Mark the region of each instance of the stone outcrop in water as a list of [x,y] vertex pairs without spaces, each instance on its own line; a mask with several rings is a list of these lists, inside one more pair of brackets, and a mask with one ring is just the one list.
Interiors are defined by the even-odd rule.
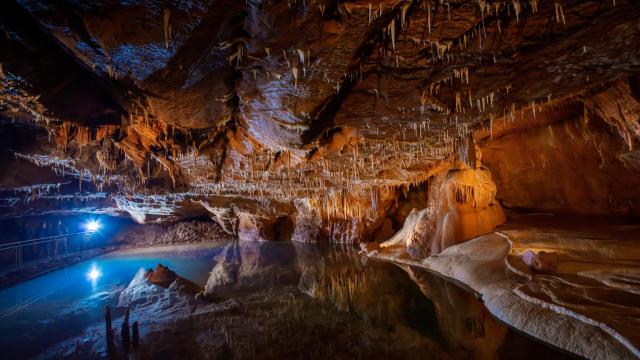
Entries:
[[149,269],[144,273],[144,278],[147,282],[165,288],[177,289],[182,292],[194,296],[203,292],[203,289],[199,286],[191,281],[180,276],[162,264],[158,263],[155,270]]
[[146,280],[146,276],[145,271],[141,269],[134,277],[126,288],[121,292],[116,306],[130,308],[139,319],[145,318],[145,322],[152,321],[166,321],[179,319],[188,317],[194,314],[204,314],[228,311],[239,307],[238,301],[230,300],[219,303],[213,303],[196,297],[185,288],[184,284],[179,281],[174,281],[167,287],[160,286]]

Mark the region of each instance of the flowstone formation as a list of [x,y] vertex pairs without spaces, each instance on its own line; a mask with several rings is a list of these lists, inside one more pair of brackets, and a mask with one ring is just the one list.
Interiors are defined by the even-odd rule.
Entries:
[[392,238],[381,244],[381,247],[399,246],[405,246],[410,254],[417,258],[423,258],[431,255],[435,255],[450,246],[489,232],[505,222],[506,218],[503,210],[496,198],[496,186],[491,177],[490,171],[481,164],[482,157],[480,148],[476,147],[472,138],[468,138],[466,146],[461,147],[462,150],[451,170],[446,173],[434,177],[433,181],[429,183],[430,190],[428,207],[421,210],[414,209],[408,217],[402,229]]
[[[284,0],[140,1],[117,3],[98,0],[88,3],[9,0],[0,3],[0,160],[5,166],[0,178],[0,217],[76,211],[127,215],[139,223],[169,223],[207,215],[229,234],[248,240],[330,241],[337,243],[384,241],[402,228],[409,213],[430,203],[443,219],[431,219],[432,244],[409,247],[418,255],[435,252],[503,222],[494,193],[506,208],[588,214],[638,214],[640,210],[639,180],[640,98],[640,7],[637,1],[568,1]],[[454,159],[471,135],[483,150],[487,169],[462,169]]]

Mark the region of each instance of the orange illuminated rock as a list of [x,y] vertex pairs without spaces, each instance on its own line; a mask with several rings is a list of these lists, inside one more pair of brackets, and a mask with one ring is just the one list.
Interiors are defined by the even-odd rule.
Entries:
[[506,218],[502,208],[495,198],[497,190],[488,169],[481,166],[477,169],[463,169],[450,171],[440,190],[444,195],[441,199],[440,210],[441,217],[432,243],[431,254],[436,254],[448,247],[488,232],[505,222]]
[[204,291],[201,287],[189,280],[178,275],[167,267],[159,263],[158,263],[155,270],[148,269],[144,275],[144,278],[150,283],[166,288],[174,288],[191,295],[195,295]]
[[150,269],[149,268],[145,274],[145,278],[147,281],[163,287],[167,287],[177,279],[178,275],[167,267],[159,263],[158,263],[155,270]]
[[506,221],[505,213],[496,198],[497,189],[488,169],[481,165],[482,154],[477,146],[474,156],[477,167],[472,169],[462,161],[456,161],[454,168],[443,174],[433,177],[429,184],[429,203],[428,207],[420,211],[415,210],[408,216],[402,229],[392,238],[381,245],[385,247],[404,244],[412,256],[419,258],[437,254],[448,247],[489,232]]

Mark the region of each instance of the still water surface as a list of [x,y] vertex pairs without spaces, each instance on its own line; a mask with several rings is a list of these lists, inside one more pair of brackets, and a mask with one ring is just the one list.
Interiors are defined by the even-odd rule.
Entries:
[[[103,309],[105,305],[115,306],[120,293],[141,268],[154,268],[159,262],[167,266],[182,276],[202,286],[206,284],[211,272],[229,272],[233,274],[223,274],[246,292],[259,290],[261,286],[276,286],[289,282],[299,289],[301,296],[309,296],[333,303],[337,311],[351,312],[364,322],[374,319],[371,324],[385,323],[389,326],[404,327],[440,344],[454,358],[537,358],[548,355],[558,358],[565,355],[505,328],[492,318],[488,312],[474,296],[443,279],[419,269],[399,267],[391,264],[372,261],[365,262],[351,249],[338,249],[321,246],[276,242],[240,245],[236,242],[204,246],[189,246],[118,251],[44,275],[0,292],[0,350],[11,359],[26,358],[44,354],[55,344],[83,335],[87,328],[98,325],[103,321]],[[93,270],[100,275],[94,278],[87,275]],[[350,291],[343,291],[341,287],[351,287]]]

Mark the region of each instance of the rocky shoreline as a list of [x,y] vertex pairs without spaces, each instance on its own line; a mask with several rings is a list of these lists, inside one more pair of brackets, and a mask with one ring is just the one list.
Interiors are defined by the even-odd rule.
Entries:
[[513,272],[507,258],[512,248],[510,238],[501,232],[494,232],[448,248],[439,254],[422,260],[412,259],[401,246],[369,251],[365,251],[368,257],[392,262],[401,265],[408,265],[420,267],[461,283],[478,294],[492,315],[507,325],[542,341],[580,356],[592,359],[632,359],[640,357],[637,347],[617,332],[606,325],[562,307],[525,297],[518,293],[518,288],[524,284],[523,277]]

